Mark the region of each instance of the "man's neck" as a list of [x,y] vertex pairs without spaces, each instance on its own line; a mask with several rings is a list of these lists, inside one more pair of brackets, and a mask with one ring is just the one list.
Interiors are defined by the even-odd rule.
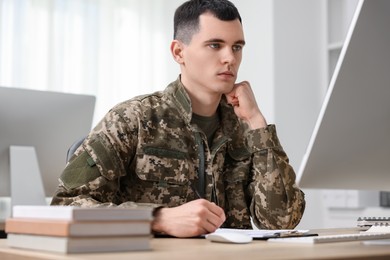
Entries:
[[183,82],[184,88],[185,86],[186,91],[190,98],[192,107],[192,112],[198,115],[208,117],[213,116],[216,112],[220,102],[222,94],[212,93],[211,93],[204,91],[203,92],[200,86],[199,88],[193,87],[187,87]]
[[220,99],[219,99],[216,101],[211,101],[211,103],[209,99],[207,102],[204,98],[204,100],[201,100],[189,94],[191,99],[192,107],[192,112],[198,115],[208,117],[212,116],[216,113],[219,103]]

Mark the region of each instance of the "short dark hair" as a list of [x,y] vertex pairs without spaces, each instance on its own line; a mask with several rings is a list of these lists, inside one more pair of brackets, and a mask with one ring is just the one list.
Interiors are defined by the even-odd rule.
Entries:
[[177,8],[174,15],[174,39],[177,39],[187,44],[191,41],[192,35],[199,30],[199,16],[204,13],[209,12],[219,19],[223,21],[231,21],[237,19],[242,23],[240,15],[237,9],[234,4],[227,0],[189,0],[184,3]]

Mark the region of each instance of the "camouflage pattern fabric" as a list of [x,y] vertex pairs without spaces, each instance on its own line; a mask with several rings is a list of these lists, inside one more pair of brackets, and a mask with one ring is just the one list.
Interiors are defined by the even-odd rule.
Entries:
[[[304,194],[295,184],[295,174],[279,142],[274,124],[262,129],[251,130],[237,118],[231,106],[227,104],[225,98],[221,100],[219,109],[221,125],[214,136],[212,147],[208,147],[205,134],[197,127],[190,124],[192,112],[190,100],[179,78],[162,91],[147,95],[139,96],[119,104],[110,110],[98,125],[94,128],[69,162],[59,179],[60,183],[52,201],[52,205],[66,205],[120,207],[136,207],[140,206],[157,207],[174,207],[198,198],[194,190],[198,183],[198,171],[201,167],[200,162],[204,160],[204,190],[205,198],[224,208],[227,218],[223,227],[238,228],[252,228],[251,221],[259,228],[272,229],[293,228],[299,223],[305,208]],[[202,142],[204,153],[199,153]]]

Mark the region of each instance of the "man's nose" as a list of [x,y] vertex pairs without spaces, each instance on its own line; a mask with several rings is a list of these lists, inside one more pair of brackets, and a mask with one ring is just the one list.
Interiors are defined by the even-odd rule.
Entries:
[[225,48],[222,53],[222,63],[225,64],[225,63],[230,64],[235,64],[236,62],[236,56],[233,50],[229,47],[230,48]]

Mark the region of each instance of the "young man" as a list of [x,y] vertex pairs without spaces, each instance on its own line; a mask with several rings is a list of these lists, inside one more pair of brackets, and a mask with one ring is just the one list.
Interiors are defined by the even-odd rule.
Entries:
[[133,98],[114,107],[93,130],[75,153],[60,178],[60,184],[52,201],[52,205],[113,206],[125,207],[146,206],[155,208],[152,226],[153,231],[180,237],[191,237],[215,231],[218,227],[251,228],[251,219],[258,228],[275,229],[293,228],[299,223],[305,207],[304,194],[296,185],[294,172],[278,140],[274,125],[268,125],[257,104],[249,82],[235,83],[245,43],[240,15],[235,6],[227,0],[190,0],[181,5],[175,12],[174,25],[174,39],[171,45],[171,50],[174,60],[180,65],[181,71],[179,78],[168,86],[164,91]]

